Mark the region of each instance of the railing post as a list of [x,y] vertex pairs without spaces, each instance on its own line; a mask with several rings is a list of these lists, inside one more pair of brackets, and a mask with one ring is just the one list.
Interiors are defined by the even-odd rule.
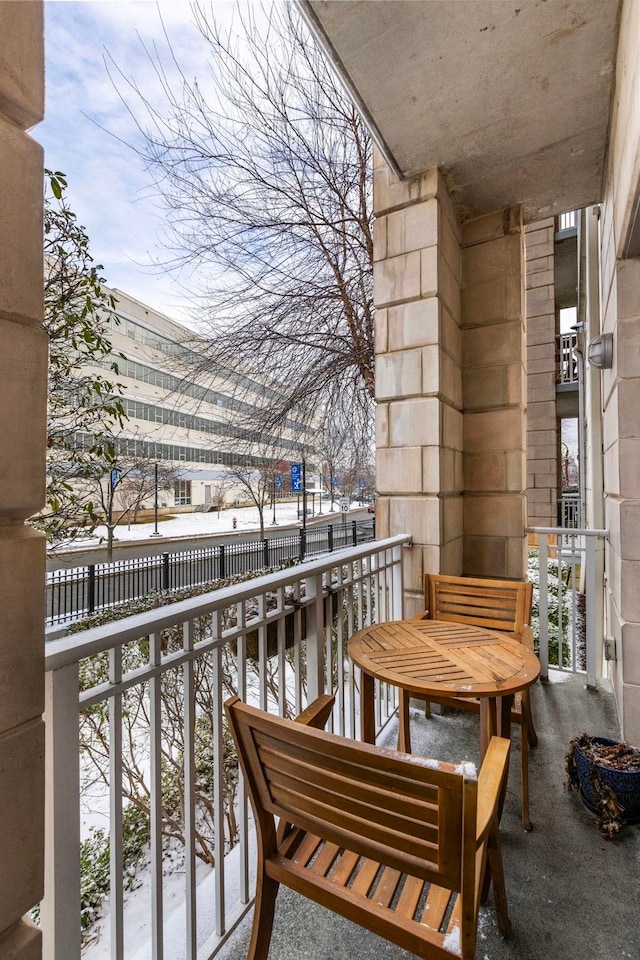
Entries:
[[264,566],[268,568],[270,564],[269,547],[269,542],[267,538],[264,538],[263,543],[263,547],[264,555],[263,553],[264,561]]
[[162,589],[167,590],[170,588],[170,568],[169,559],[170,561],[169,553],[164,553],[162,556]]
[[219,559],[219,575],[220,579],[224,579],[226,576],[226,559],[225,544],[221,544],[219,550],[220,548]]
[[303,528],[301,528],[299,534],[299,558],[300,562],[304,561],[306,553],[306,530]]
[[355,520],[352,520],[352,542],[353,546],[357,546],[357,525]]
[[333,525],[329,523],[328,528],[328,551],[332,553],[334,548],[333,541]]
[[322,574],[304,580],[306,598],[313,598],[313,603],[306,607],[306,643],[307,693],[309,703],[324,692],[324,612],[323,581]]
[[541,666],[541,679],[548,680],[548,663],[549,643],[548,620],[548,543],[546,534],[540,534],[539,549],[539,658]]
[[397,546],[393,548],[392,556],[393,558],[393,565],[390,579],[392,592],[390,606],[390,616],[392,620],[401,620],[403,617],[403,575],[402,554],[403,550],[402,546]]
[[88,590],[87,607],[89,615],[95,613],[95,564],[88,565]]
[[80,900],[80,811],[78,799],[80,794],[78,663],[47,673],[45,680],[45,713],[46,735],[45,760],[45,894],[41,906],[41,924],[43,932],[43,960],[80,960],[81,951]]
[[586,609],[586,664],[587,678],[586,682],[587,688],[595,689],[597,685],[597,666],[596,653],[597,649],[596,634],[597,627],[596,622],[596,548],[598,544],[596,537],[587,536],[584,538],[585,544],[585,564],[586,568],[585,577]]

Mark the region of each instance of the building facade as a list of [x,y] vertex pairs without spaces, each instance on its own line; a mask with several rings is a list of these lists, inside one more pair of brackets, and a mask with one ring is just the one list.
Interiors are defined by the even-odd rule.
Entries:
[[[277,463],[283,479],[282,492],[289,491],[289,462],[312,456],[313,428],[291,416],[279,432],[260,431],[258,438],[255,427],[267,393],[277,395],[277,388],[253,371],[242,376],[228,369],[222,361],[203,362],[204,345],[193,331],[116,289],[104,288],[115,299],[115,311],[109,322],[108,336],[112,345],[112,358],[118,365],[117,375],[106,368],[99,371],[120,383],[122,402],[127,419],[115,439],[116,452],[123,462],[159,463],[175,471],[170,488],[160,490],[159,507],[185,510],[247,499],[236,475],[273,469]],[[142,506],[153,506],[149,496]]]

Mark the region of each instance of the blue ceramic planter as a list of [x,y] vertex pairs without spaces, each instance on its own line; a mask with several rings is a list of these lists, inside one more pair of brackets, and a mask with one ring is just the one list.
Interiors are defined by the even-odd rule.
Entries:
[[[629,824],[640,823],[640,770],[636,771],[618,770],[595,761],[599,776],[602,782],[613,790],[619,803],[624,809],[623,822]],[[599,810],[595,804],[594,792],[589,773],[591,759],[576,745],[574,749],[574,757],[576,769],[580,783],[580,795],[586,807],[594,814],[599,814]],[[615,745],[618,741],[603,737],[592,737],[592,742],[610,746]],[[640,750],[630,749],[639,754],[640,763]]]

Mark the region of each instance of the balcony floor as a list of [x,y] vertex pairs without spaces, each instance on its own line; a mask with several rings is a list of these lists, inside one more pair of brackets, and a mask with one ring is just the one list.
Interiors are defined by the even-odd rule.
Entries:
[[[503,854],[513,933],[508,941],[503,940],[496,927],[492,898],[481,912],[476,960],[567,960],[628,958],[640,956],[640,913],[636,908],[638,867],[640,863],[640,827],[625,827],[613,843],[602,839],[592,818],[575,793],[564,790],[564,757],[570,739],[581,732],[618,737],[619,733],[612,697],[605,692],[587,692],[580,677],[537,686],[531,691],[539,745],[530,755],[531,814],[535,829],[527,834],[520,826],[519,782],[520,765],[519,744],[513,749],[509,785],[502,823]],[[279,893],[269,960],[352,960],[359,957],[393,960],[412,956],[283,887]],[[467,714],[450,714],[425,720],[417,708],[411,717],[414,752],[450,760],[477,759],[477,718]],[[250,931],[251,917],[247,918],[219,956],[227,960],[246,960]],[[389,728],[381,742],[394,745],[395,729]]]

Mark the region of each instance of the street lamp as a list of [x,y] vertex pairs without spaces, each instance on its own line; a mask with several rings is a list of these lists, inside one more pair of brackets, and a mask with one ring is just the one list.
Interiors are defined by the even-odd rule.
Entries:
[[158,530],[158,464],[154,463],[154,488],[155,492],[154,501],[154,532],[149,536],[156,537],[163,536]]
[[276,481],[275,476],[272,481],[272,498],[273,514],[272,525],[277,525],[276,514]]

